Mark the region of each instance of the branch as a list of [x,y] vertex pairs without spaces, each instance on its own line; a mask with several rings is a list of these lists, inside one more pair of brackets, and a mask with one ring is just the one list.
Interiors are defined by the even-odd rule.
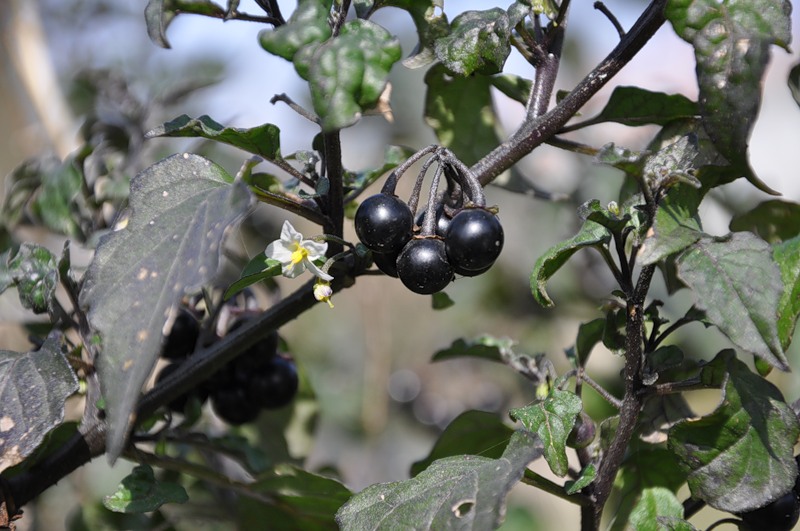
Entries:
[[665,21],[663,11],[667,0],[653,0],[630,30],[606,58],[589,74],[555,107],[544,115],[534,119],[529,119],[505,142],[496,148],[475,164],[472,169],[483,184],[487,184],[557,132],[569,119],[573,117],[588,100],[613,77],[639,52]]

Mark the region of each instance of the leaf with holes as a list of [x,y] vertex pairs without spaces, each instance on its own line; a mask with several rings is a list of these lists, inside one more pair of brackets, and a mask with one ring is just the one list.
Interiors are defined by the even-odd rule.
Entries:
[[436,65],[429,70],[424,78],[427,88],[425,104],[425,120],[434,131],[441,145],[450,148],[466,165],[472,165],[489,152],[500,142],[499,127],[494,110],[490,91],[491,78],[481,76],[475,77],[452,77],[442,65]]
[[676,262],[678,277],[693,291],[697,307],[705,311],[708,320],[718,327],[733,343],[778,368],[788,371],[788,366],[778,333],[776,320],[778,304],[783,292],[783,283],[779,269],[772,257],[772,250],[768,244],[750,232],[732,233],[724,238],[703,237],[679,255]]
[[498,527],[505,518],[507,494],[520,480],[528,463],[542,455],[541,443],[531,434],[524,432],[515,432],[501,458],[495,459],[476,456],[456,456],[438,460],[414,478],[404,481],[372,485],[354,496],[337,512],[336,519],[342,531],[390,528],[401,522],[408,522],[420,529],[493,529]]
[[449,34],[436,40],[434,49],[437,57],[448,70],[461,76],[468,76],[474,73],[489,75],[500,72],[510,52],[511,27],[506,11],[500,8],[495,8],[483,11],[466,11],[455,18],[452,22]]
[[568,437],[582,408],[581,399],[573,393],[568,391],[553,390],[545,400],[535,404],[520,408],[516,408],[509,411],[511,418],[521,422],[525,428],[539,436],[543,442],[544,456],[552,471],[562,478],[569,471],[565,446]]
[[692,496],[718,509],[734,513],[749,511],[764,505],[789,491],[794,485],[798,472],[793,450],[800,431],[797,418],[777,388],[766,380],[749,370],[745,364],[737,359],[732,351],[724,351],[711,363],[726,368],[723,384],[723,396],[719,406],[712,414],[696,420],[688,420],[673,427],[669,434],[668,447],[678,458],[681,468],[686,471]]
[[183,487],[177,483],[160,481],[156,480],[152,468],[148,465],[139,465],[132,470],[131,474],[122,479],[115,493],[104,497],[103,504],[107,509],[117,513],[136,514],[154,511],[166,503],[185,503],[189,498]]
[[768,193],[776,194],[754,174],[747,161],[747,148],[750,134],[761,103],[762,79],[769,61],[771,45],[776,44],[787,48],[791,39],[790,20],[791,4],[786,0],[755,0],[746,2],[733,0],[674,0],[667,3],[665,13],[677,34],[692,45],[695,51],[700,107],[705,128],[720,153],[744,176],[759,189]]
[[237,128],[225,127],[206,115],[194,119],[185,114],[150,131],[146,134],[146,138],[163,137],[199,137],[227,144],[264,158],[268,160],[276,160],[281,158],[280,151],[280,131],[278,127],[271,124],[266,124],[252,128]]
[[126,226],[103,237],[85,276],[80,302],[88,311],[89,322],[102,335],[103,349],[97,364],[109,425],[107,447],[111,461],[119,455],[135,418],[134,411],[142,387],[159,355],[163,329],[179,300],[186,292],[198,289],[215,276],[224,232],[249,209],[250,195],[244,182],[229,184],[231,178],[222,168],[197,155],[183,154],[169,157],[140,173],[131,181],[130,216]]
[[47,338],[40,349],[25,353],[0,350],[0,403],[2,407],[0,414],[0,471],[20,463],[35,451],[48,433],[61,423],[64,417],[64,401],[78,389],[78,381],[65,356],[65,345],[60,337],[54,336]]

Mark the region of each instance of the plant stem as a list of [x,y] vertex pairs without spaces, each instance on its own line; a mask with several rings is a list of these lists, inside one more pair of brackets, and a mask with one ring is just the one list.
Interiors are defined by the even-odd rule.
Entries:
[[590,500],[581,494],[567,494],[563,486],[559,485],[548,479],[528,469],[526,469],[522,478],[521,482],[528,485],[533,486],[543,491],[574,504],[584,507],[590,506]]
[[[326,213],[329,221],[323,227],[323,232],[342,239],[344,216],[343,173],[341,146],[339,130],[323,134],[326,175],[331,185],[326,196]],[[328,256],[332,256],[341,252],[343,248],[338,242],[332,240],[328,248]]]

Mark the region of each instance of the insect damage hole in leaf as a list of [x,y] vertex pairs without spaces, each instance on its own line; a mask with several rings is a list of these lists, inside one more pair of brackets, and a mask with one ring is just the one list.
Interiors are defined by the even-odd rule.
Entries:
[[88,311],[89,322],[102,337],[103,347],[97,365],[109,426],[107,441],[109,459],[113,461],[123,450],[126,437],[135,420],[134,412],[140,392],[158,356],[162,339],[161,331],[172,310],[184,293],[208,283],[216,273],[221,247],[220,243],[226,230],[248,210],[251,198],[246,186],[240,182],[228,184],[232,179],[222,168],[197,155],[183,154],[169,157],[145,170],[132,179],[130,201],[131,214],[126,227],[102,237],[85,277],[80,302]]

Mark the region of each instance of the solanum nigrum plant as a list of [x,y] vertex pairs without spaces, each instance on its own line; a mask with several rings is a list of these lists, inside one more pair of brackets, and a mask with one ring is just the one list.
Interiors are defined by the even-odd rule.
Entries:
[[[15,289],[24,310],[40,315],[29,352],[0,350],[0,526],[8,527],[26,511],[44,506],[43,492],[94,458],[125,459],[138,465],[96,513],[81,512],[81,528],[106,527],[106,512],[134,513],[156,528],[196,525],[198,503],[219,524],[250,529],[266,522],[292,529],[462,528],[493,529],[504,523],[511,488],[535,488],[572,504],[581,529],[697,529],[695,515],[710,506],[729,515],[713,524],[782,529],[795,525],[798,506],[796,447],[800,433],[796,387],[776,375],[797,364],[791,347],[800,306],[800,206],[788,198],[730,202],[730,183],[744,179],[758,194],[777,195],[749,159],[748,146],[758,115],[772,48],[790,48],[789,0],[649,0],[628,29],[605,4],[517,1],[469,10],[437,0],[300,0],[286,16],[275,0],[257,0],[254,14],[238,3],[148,1],[143,26],[155,44],[167,48],[170,21],[188,14],[262,25],[257,44],[275,62],[289,61],[302,81],[268,101],[292,110],[318,132],[292,153],[275,123],[238,127],[184,114],[162,124],[120,83],[102,93],[80,133],[80,148],[63,158],[44,157],[24,162],[7,178],[0,216],[0,292]],[[323,475],[306,468],[316,419],[347,401],[323,397],[320,410],[310,383],[328,382],[323,368],[304,378],[304,350],[287,347],[277,331],[294,320],[304,339],[323,342],[329,361],[338,358],[354,321],[336,294],[383,272],[416,293],[432,294],[433,309],[468,304],[462,337],[442,339],[433,361],[473,358],[475,371],[494,361],[520,383],[507,412],[465,411],[444,428],[428,457],[412,465],[410,476],[352,492],[331,468]],[[425,97],[424,120],[437,138],[434,146],[386,146],[383,160],[356,172],[341,131],[390,116],[398,90]],[[643,50],[659,30],[692,48],[694,61],[683,69],[697,79],[697,98],[615,83],[615,76]],[[539,148],[561,150],[563,158],[589,161],[572,198],[546,209],[571,214],[575,227],[558,222],[542,231],[529,214],[557,195],[528,183],[521,160]],[[590,70],[561,60],[577,12],[594,18],[596,31],[613,31],[620,38]],[[156,162],[142,145],[163,147],[162,137],[189,137],[225,145],[241,158],[239,168],[225,168],[200,154],[181,152]],[[590,278],[606,281],[604,294],[548,284],[578,252],[594,253]],[[539,343],[542,316],[507,296],[530,289],[528,304],[549,307],[578,294],[553,314],[562,319],[552,330],[573,332],[569,349]],[[417,30],[416,48],[403,61],[400,41],[373,16],[387,6],[409,14]],[[707,232],[701,220],[710,204],[723,204],[729,231]],[[649,125],[645,147],[630,148],[609,122],[630,127]],[[399,347],[407,350],[423,320],[443,337],[439,313],[415,317]],[[719,402],[704,415],[691,410],[688,393],[713,390]],[[497,92],[505,105],[516,105],[520,124],[500,135]],[[425,68],[424,86],[388,82],[401,68]],[[788,73],[790,115],[800,97],[800,65]],[[59,249],[24,240],[32,234],[58,236]],[[602,371],[601,351],[615,355],[621,370]],[[71,264],[75,245],[92,257],[86,268]],[[484,295],[461,298],[460,285],[486,287]],[[150,101],[159,112],[170,101],[187,104],[182,96]],[[511,53],[525,66],[519,75],[508,68]],[[360,389],[361,380],[338,382],[339,390]],[[506,191],[536,198],[529,203],[509,200]],[[506,190],[487,204],[486,186]],[[397,316],[394,296],[378,298]],[[392,128],[392,138],[417,138]],[[520,283],[513,271],[531,271]]]

